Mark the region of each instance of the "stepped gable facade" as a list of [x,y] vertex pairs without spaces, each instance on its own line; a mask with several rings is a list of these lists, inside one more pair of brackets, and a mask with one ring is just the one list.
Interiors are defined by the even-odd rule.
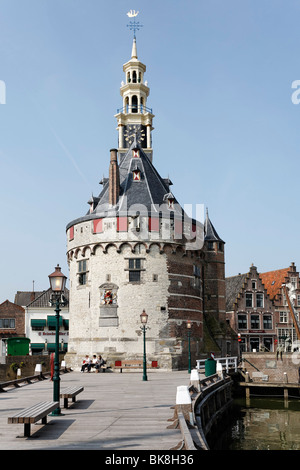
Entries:
[[262,350],[275,351],[278,344],[282,345],[286,351],[292,350],[297,341],[296,333],[283,288],[286,284],[299,322],[300,306],[300,279],[295,264],[291,263],[290,267],[258,274],[257,268],[252,265],[248,273],[226,278],[226,317],[231,326],[240,336],[240,346],[242,351]]

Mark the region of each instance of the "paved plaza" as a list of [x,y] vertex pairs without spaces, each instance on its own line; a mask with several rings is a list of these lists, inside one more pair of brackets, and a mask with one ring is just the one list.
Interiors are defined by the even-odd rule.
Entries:
[[60,389],[79,385],[84,386],[84,391],[78,395],[75,403],[70,402],[69,409],[63,409],[63,400],[61,400],[62,417],[48,416],[48,425],[42,425],[41,421],[31,426],[31,438],[24,438],[24,424],[7,424],[8,417],[29,406],[42,401],[53,401],[53,382],[48,379],[35,383],[23,385],[19,388],[6,389],[6,393],[0,393],[0,450],[7,450],[134,450],[168,450],[176,446],[181,440],[181,433],[179,429],[168,429],[172,422],[174,411],[171,407],[175,406],[177,386],[190,384],[188,371],[162,372],[164,371],[148,372],[148,381],[142,381],[142,372],[131,372],[81,373],[75,371],[61,375]]

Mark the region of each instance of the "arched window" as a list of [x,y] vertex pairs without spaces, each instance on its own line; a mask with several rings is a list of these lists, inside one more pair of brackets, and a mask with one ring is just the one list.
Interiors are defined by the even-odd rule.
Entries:
[[137,113],[138,111],[138,99],[136,95],[133,95],[132,98],[132,113]]
[[143,97],[141,97],[140,104],[140,112],[143,113],[144,105],[144,101]]
[[133,71],[132,78],[133,83],[137,83],[137,76],[136,71]]
[[129,97],[126,97],[125,102],[125,112],[128,113],[129,111]]

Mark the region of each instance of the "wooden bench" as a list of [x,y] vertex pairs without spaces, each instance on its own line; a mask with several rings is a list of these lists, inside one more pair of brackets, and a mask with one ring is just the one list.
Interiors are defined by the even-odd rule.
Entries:
[[54,410],[59,407],[59,402],[41,402],[25,409],[12,416],[8,418],[8,424],[24,424],[24,437],[30,437],[31,424],[35,423],[41,419],[43,424],[47,424],[47,415]]
[[[130,370],[137,369],[142,369],[143,367],[143,360],[126,360],[122,361],[115,361],[115,365],[114,367],[115,369],[119,369],[121,374],[123,369],[132,369]],[[152,361],[150,365],[147,362],[147,369],[152,368],[158,368],[158,366],[157,361]]]
[[74,402],[76,401],[76,396],[84,390],[84,387],[80,386],[81,387],[76,387],[72,386],[74,387],[69,387],[65,389],[60,392],[60,398],[63,398],[64,400],[64,408],[68,408],[68,399],[71,398],[73,403]]
[[102,366],[101,367],[96,369],[96,368],[92,366],[91,368],[91,372],[100,373],[100,372],[105,373],[106,370],[112,368],[109,366],[104,365]]

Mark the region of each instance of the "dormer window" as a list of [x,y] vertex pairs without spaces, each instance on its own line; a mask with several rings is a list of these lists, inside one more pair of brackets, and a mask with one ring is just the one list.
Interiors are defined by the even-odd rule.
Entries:
[[133,148],[132,153],[133,158],[139,158],[140,156],[139,149],[134,149]]
[[172,193],[169,193],[164,196],[164,199],[167,203],[169,211],[170,210],[174,210],[174,205],[175,199]]
[[133,170],[133,181],[140,181],[141,179],[141,173],[139,169],[137,168]]

